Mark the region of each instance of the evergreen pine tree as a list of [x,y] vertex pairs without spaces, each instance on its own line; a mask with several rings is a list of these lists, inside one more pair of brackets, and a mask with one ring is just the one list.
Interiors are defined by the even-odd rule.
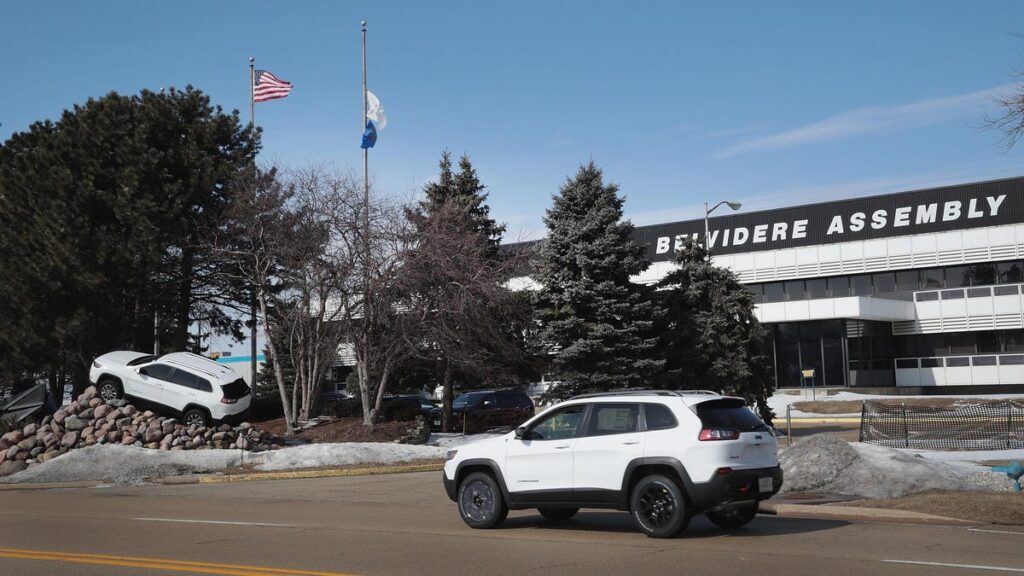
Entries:
[[632,223],[622,220],[623,201],[615,184],[604,184],[601,170],[592,162],[580,168],[576,176],[564,184],[544,218],[549,232],[539,249],[539,281],[543,285],[538,294],[536,316],[542,326],[541,339],[555,353],[552,362],[553,379],[560,381],[559,390],[569,393],[649,386],[650,376],[659,370],[664,362],[656,358],[656,339],[652,331],[657,312],[648,288],[630,281],[630,277],[643,271],[650,264],[643,258],[643,249],[631,239]]
[[770,361],[766,353],[766,332],[753,314],[753,295],[739,282],[733,271],[713,265],[708,259],[705,249],[691,240],[676,255],[677,268],[664,277],[659,284],[659,296],[663,296],[665,313],[662,333],[662,351],[666,359],[666,370],[660,378],[662,387],[672,389],[697,389],[706,388],[745,398],[749,404],[756,406],[763,419],[770,423],[773,415],[766,402],[774,389]]
[[431,214],[437,211],[448,202],[452,202],[459,209],[464,210],[470,223],[470,228],[486,237],[490,245],[496,249],[500,243],[506,227],[495,222],[490,216],[490,209],[487,203],[486,187],[481,183],[467,155],[460,157],[458,173],[452,173],[451,153],[444,150],[439,166],[439,181],[427,184],[424,189],[426,200],[420,202],[420,214]]

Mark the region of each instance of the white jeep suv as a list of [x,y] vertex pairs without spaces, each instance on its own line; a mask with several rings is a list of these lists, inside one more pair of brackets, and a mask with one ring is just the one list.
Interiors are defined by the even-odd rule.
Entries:
[[209,426],[212,422],[231,421],[242,418],[251,403],[250,387],[236,372],[221,364],[197,354],[178,352],[156,356],[130,351],[115,351],[96,358],[90,370],[90,381],[96,385],[100,397],[107,401],[127,396],[170,411],[181,416],[185,425]]
[[534,417],[513,432],[500,437],[464,445],[447,453],[442,482],[450,499],[457,502],[462,519],[472,528],[490,528],[501,524],[510,509],[536,508],[547,519],[557,521],[569,519],[581,508],[607,508],[629,511],[640,530],[651,537],[672,537],[684,529],[693,515],[703,513],[714,523],[724,528],[737,528],[750,522],[756,514],[758,501],[772,496],[781,489],[782,475],[773,431],[746,406],[743,400],[706,391],[631,391],[577,396]]

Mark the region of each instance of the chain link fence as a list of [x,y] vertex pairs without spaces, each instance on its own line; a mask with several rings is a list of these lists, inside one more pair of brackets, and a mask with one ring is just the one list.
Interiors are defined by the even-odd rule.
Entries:
[[1024,402],[1013,400],[1003,400],[948,408],[896,405],[867,400],[863,403],[860,429],[860,441],[890,447],[941,450],[999,450],[1024,448]]

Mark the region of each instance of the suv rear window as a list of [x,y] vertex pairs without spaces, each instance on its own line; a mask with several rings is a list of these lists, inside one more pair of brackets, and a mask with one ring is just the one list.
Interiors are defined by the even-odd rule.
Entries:
[[736,399],[719,399],[701,403],[696,406],[697,414],[704,428],[720,428],[736,430],[746,432],[769,430],[762,420],[747,408],[742,400]]
[[239,399],[249,395],[251,391],[249,386],[245,383],[244,379],[240,378],[226,385],[221,386],[226,399]]

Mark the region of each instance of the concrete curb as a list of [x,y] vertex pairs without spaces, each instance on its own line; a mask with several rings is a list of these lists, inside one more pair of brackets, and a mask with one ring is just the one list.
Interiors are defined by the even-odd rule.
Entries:
[[903,510],[872,508],[849,506],[800,504],[777,504],[766,501],[762,501],[759,506],[759,512],[789,518],[810,518],[835,520],[868,521],[890,523],[924,524],[933,525],[974,525],[978,522]]
[[39,490],[69,488],[88,488],[102,485],[106,483],[102,481],[71,481],[69,482],[31,483],[8,483],[0,484],[0,492],[7,491],[30,490]]
[[204,476],[196,477],[194,483],[206,484],[213,483],[297,479],[378,475],[424,472],[435,472],[443,470],[443,464],[419,464],[381,467],[290,471],[252,473],[215,476]]

